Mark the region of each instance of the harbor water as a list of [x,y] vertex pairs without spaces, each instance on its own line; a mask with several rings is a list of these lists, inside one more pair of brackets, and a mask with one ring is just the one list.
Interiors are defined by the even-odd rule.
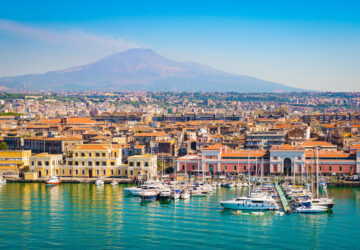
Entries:
[[328,191],[335,200],[335,206],[332,213],[320,214],[294,214],[281,216],[270,213],[263,215],[235,214],[222,208],[217,201],[232,198],[242,192],[237,189],[218,188],[217,191],[207,197],[193,197],[189,200],[163,203],[157,201],[141,203],[139,198],[126,196],[122,193],[125,185],[114,186],[108,185],[98,187],[93,184],[64,184],[52,187],[39,183],[8,183],[0,187],[0,248],[7,248],[100,248],[104,249],[123,248],[167,249],[172,248],[207,248],[213,249],[226,248],[230,249],[257,248],[307,249],[346,248],[360,249],[360,241],[358,237],[360,230],[360,188],[332,188]]

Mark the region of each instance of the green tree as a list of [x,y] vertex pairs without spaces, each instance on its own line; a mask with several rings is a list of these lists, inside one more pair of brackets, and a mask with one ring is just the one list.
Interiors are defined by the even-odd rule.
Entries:
[[0,150],[6,150],[8,148],[6,142],[2,141],[0,144]]

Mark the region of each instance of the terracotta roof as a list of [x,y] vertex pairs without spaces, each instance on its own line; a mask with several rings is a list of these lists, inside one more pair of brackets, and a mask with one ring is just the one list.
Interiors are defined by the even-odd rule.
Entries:
[[220,150],[225,147],[227,147],[221,144],[213,144],[215,145],[211,145],[206,148],[202,149],[205,150]]
[[307,140],[306,142],[305,140],[301,146],[304,147],[314,147],[318,146],[325,147],[323,146],[328,147],[335,147],[337,146],[330,143],[323,141],[313,141]]
[[109,147],[109,145],[105,144],[80,144],[82,145],[77,145],[75,149],[76,150],[107,150]]
[[[326,157],[332,157],[343,158],[347,158],[355,155],[352,153],[347,153],[340,151],[320,151],[318,152],[318,156],[319,158]],[[317,155],[316,151],[306,151],[305,153],[306,157],[311,157],[316,158],[317,156]]]
[[95,121],[90,118],[83,118],[77,117],[74,117],[70,118],[66,118],[66,122],[69,124],[92,124],[96,123]]
[[303,150],[301,149],[303,148],[299,147],[292,146],[288,144],[283,144],[285,145],[273,146],[272,145],[271,150],[289,151],[293,151],[296,150],[294,151]]
[[233,151],[224,153],[220,156],[225,157],[249,157],[247,156],[254,157],[263,157],[266,153],[268,151],[264,150],[241,150],[237,151]]
[[143,137],[150,137],[155,136],[153,137],[162,136],[166,136],[167,134],[163,132],[154,132],[150,133],[139,133],[134,135],[134,136]]

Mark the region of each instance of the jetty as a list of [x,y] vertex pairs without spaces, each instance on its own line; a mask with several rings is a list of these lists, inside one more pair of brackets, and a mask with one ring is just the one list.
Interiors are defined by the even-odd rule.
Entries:
[[280,199],[281,204],[283,208],[284,212],[289,214],[291,213],[291,209],[285,196],[281,188],[278,184],[279,183],[275,183],[275,187],[277,192]]

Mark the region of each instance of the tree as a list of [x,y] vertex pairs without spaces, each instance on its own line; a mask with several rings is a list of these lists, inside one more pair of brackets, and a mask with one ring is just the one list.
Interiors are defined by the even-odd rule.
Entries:
[[8,147],[6,143],[7,142],[2,141],[0,144],[0,150],[6,150]]

